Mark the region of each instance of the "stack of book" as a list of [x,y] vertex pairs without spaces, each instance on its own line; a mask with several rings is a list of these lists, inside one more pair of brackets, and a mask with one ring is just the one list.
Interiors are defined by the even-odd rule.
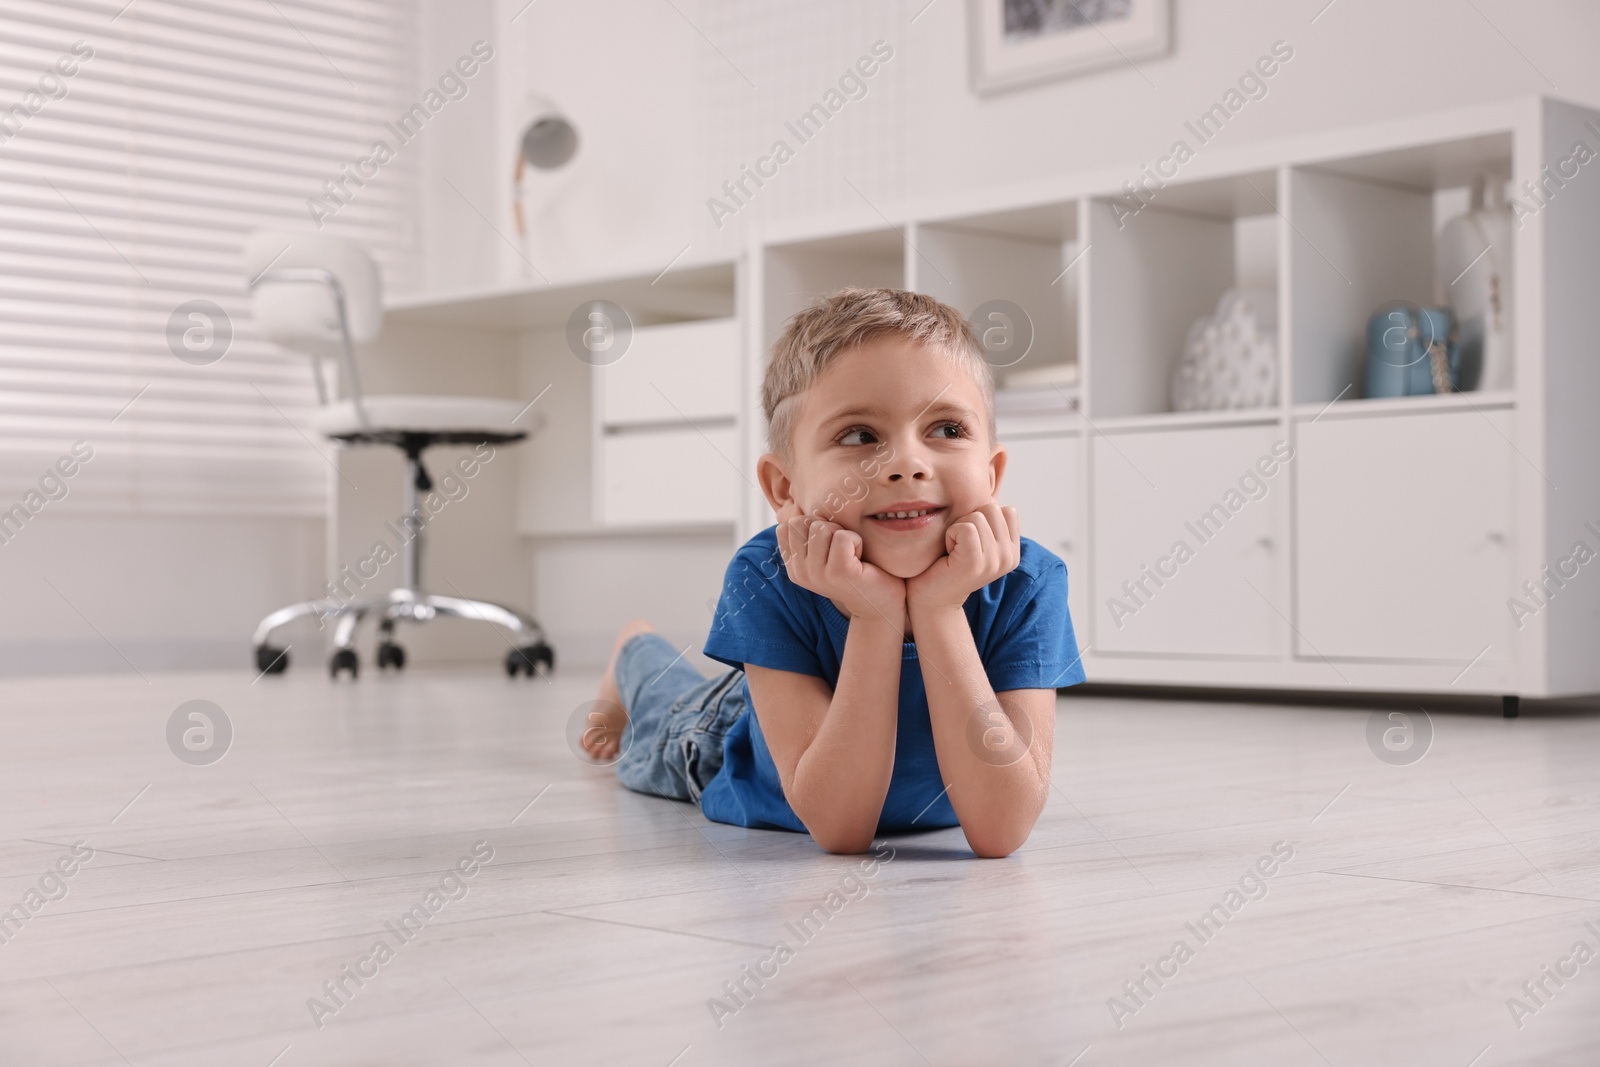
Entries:
[[996,376],[1002,379],[995,397],[997,415],[1036,414],[1073,411],[1079,407],[1079,386],[1078,363],[1047,364],[1004,369]]

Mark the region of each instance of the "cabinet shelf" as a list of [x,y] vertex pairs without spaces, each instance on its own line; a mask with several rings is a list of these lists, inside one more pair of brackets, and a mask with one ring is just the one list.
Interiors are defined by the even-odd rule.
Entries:
[[[881,233],[785,235],[783,244],[754,245],[765,271],[750,307],[767,348],[788,316],[815,296],[845,284],[899,285],[935,295],[969,316],[988,299],[1015,303],[1036,327],[1026,366],[1075,362],[1081,410],[1032,413],[1013,403],[996,414],[1009,459],[1001,495],[1020,508],[1027,532],[1068,561],[1070,606],[1091,679],[1107,682],[1471,692],[1544,696],[1600,691],[1600,585],[1570,583],[1525,626],[1513,624],[1506,605],[1600,515],[1600,474],[1588,462],[1600,449],[1600,362],[1587,358],[1591,291],[1600,271],[1600,185],[1570,180],[1534,200],[1500,269],[1513,271],[1511,314],[1515,354],[1510,386],[1490,391],[1375,399],[1361,397],[1368,318],[1387,301],[1440,305],[1433,253],[1440,226],[1468,208],[1469,187],[1484,174],[1518,196],[1553,179],[1578,140],[1600,145],[1600,112],[1540,95],[1205,153],[1137,205],[1115,172],[1063,176],[1047,190],[1032,184],[1010,204],[998,192],[928,204]],[[1262,408],[1172,412],[1168,386],[1191,326],[1230,288],[1270,289],[1278,317],[1275,396]],[[745,536],[772,521],[763,498],[745,489]],[[766,351],[747,352],[745,382],[759,383]],[[744,419],[759,427],[755,390],[747,383]],[[744,463],[752,468],[761,443],[747,434]]]
[[[1088,411],[1092,418],[1158,415],[1171,412],[1170,384],[1193,322],[1214,314],[1223,293],[1232,288],[1266,290],[1278,294],[1281,215],[1278,171],[1262,170],[1227,177],[1165,186],[1148,192],[1148,203],[1131,202],[1125,197],[1092,198],[1085,203],[1086,236],[1090,249],[1084,305],[1090,309],[1088,335]],[[1281,347],[1275,382],[1282,381]]]
[[1076,204],[1060,203],[1017,211],[964,217],[915,225],[908,239],[915,247],[907,256],[908,286],[941,299],[970,318],[985,348],[998,385],[1005,385],[1009,373],[1077,362],[1077,291],[1067,272],[1079,252]]
[[1506,130],[1404,148],[1337,158],[1288,168],[1285,175],[1293,233],[1289,236],[1288,270],[1291,307],[1289,345],[1294,404],[1362,397],[1368,318],[1382,306],[1397,300],[1428,307],[1450,302],[1447,283],[1435,277],[1435,236],[1446,220],[1468,208],[1469,185],[1480,173],[1502,183],[1511,180],[1513,134]]
[[1515,392],[1505,391],[1471,392],[1389,398],[1347,398],[1331,403],[1294,405],[1291,412],[1297,421],[1307,420],[1361,417],[1394,414],[1404,414],[1478,409],[1483,410],[1510,408],[1515,405]]
[[1103,433],[1115,433],[1121,431],[1165,430],[1181,430],[1200,427],[1268,425],[1283,421],[1282,409],[1278,407],[1186,412],[1171,412],[1146,415],[1108,417],[1095,419],[1093,428]]

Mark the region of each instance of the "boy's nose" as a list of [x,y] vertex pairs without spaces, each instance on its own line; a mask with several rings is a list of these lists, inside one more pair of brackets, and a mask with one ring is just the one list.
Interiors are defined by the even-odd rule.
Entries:
[[878,476],[890,484],[909,477],[915,480],[930,480],[932,468],[922,441],[913,435],[908,439],[892,441],[890,454],[879,462]]
[[931,475],[931,467],[919,457],[915,449],[902,451],[898,450],[894,458],[884,468],[888,476],[887,481],[896,482],[908,476],[914,479],[927,480]]

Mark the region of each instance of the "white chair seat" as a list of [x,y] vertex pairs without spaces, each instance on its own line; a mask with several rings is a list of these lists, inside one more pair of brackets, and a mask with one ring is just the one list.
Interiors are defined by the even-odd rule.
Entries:
[[379,395],[363,397],[363,405],[369,421],[363,426],[352,401],[345,400],[317,409],[310,421],[312,427],[324,436],[335,437],[367,433],[480,433],[497,434],[534,433],[540,420],[530,414],[512,422],[527,407],[523,401],[495,398],[459,397],[438,397],[422,395]]

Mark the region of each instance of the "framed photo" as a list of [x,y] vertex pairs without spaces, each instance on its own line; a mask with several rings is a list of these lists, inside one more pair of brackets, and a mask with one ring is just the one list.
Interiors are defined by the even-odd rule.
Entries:
[[1164,54],[1170,49],[1170,0],[968,0],[972,88],[979,93],[991,93]]

